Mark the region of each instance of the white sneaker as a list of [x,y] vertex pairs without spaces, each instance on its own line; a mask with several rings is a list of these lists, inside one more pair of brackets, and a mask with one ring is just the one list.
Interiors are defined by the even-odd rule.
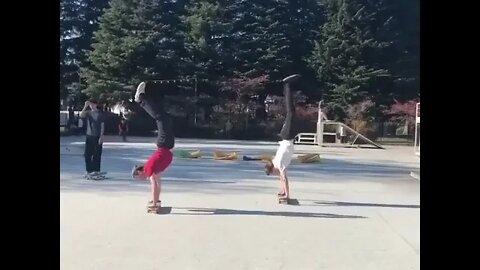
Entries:
[[299,77],[300,79],[300,75],[298,74],[293,74],[295,75],[291,75],[287,77],[285,77],[282,81],[285,83],[290,83],[298,79]]
[[139,103],[140,101],[140,94],[145,93],[145,89],[146,85],[145,82],[141,82],[138,86],[136,91],[135,98],[135,102]]

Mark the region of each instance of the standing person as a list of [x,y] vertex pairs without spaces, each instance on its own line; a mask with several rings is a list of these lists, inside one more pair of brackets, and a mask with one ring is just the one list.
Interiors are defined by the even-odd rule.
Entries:
[[83,122],[85,122],[81,119],[80,114],[80,113],[77,114],[77,118],[78,134],[84,133],[83,132],[83,126],[84,128]]
[[120,135],[125,143],[127,140],[128,129],[128,125],[125,119],[122,118],[121,121],[118,126],[119,132],[119,137]]
[[73,106],[71,104],[68,108],[68,122],[67,127],[70,129],[72,129],[74,124],[75,119],[75,115]]
[[134,168],[133,172],[133,176],[139,179],[143,179],[147,178],[150,182],[152,199],[149,203],[148,208],[148,212],[159,212],[161,205],[160,195],[161,189],[161,181],[160,176],[172,162],[173,156],[171,149],[174,147],[175,141],[172,124],[171,116],[165,112],[161,102],[157,103],[154,103],[149,91],[148,86],[144,81],[138,85],[135,96],[135,100],[150,116],[156,120],[158,132],[157,145],[157,149],[143,166]]
[[289,184],[287,176],[287,169],[292,159],[294,151],[294,138],[298,133],[296,114],[291,92],[290,87],[290,83],[296,80],[301,76],[297,75],[292,75],[283,79],[284,85],[284,93],[287,113],[285,119],[285,121],[279,134],[281,139],[275,156],[271,161],[267,161],[265,168],[265,172],[268,176],[273,173],[278,174],[280,179],[280,190],[278,194],[279,201],[288,202],[290,193],[289,190]]
[[84,154],[85,158],[86,173],[86,177],[96,180],[101,178],[100,168],[101,166],[101,159],[103,144],[104,139],[103,138],[105,128],[104,117],[103,112],[99,110],[98,103],[94,100],[89,100],[91,101],[86,101],[84,106],[79,116],[83,119],[86,126],[86,133],[85,150]]
[[232,122],[231,124],[230,119],[228,119],[225,125],[225,133],[227,138],[230,138],[231,131],[233,127]]

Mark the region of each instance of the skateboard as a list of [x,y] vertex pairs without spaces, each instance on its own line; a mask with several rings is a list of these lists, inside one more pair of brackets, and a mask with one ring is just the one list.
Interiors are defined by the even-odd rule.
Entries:
[[85,177],[85,179],[90,180],[103,180],[107,178],[106,174],[108,173],[106,172],[100,172],[98,173],[87,174],[83,177]]
[[84,177],[88,180],[104,180],[108,178],[104,175],[91,175]]
[[297,199],[288,198],[288,199],[283,198],[279,198],[278,203],[281,204],[293,205],[297,206],[300,205]]
[[280,204],[295,204],[293,203],[297,200],[295,199],[280,197],[280,194],[277,194],[278,202]]
[[149,206],[147,208],[147,213],[152,213],[159,214],[160,212],[161,207],[157,207]]
[[[151,203],[151,201],[150,201],[147,206],[147,213],[151,213],[160,214],[161,208],[161,206],[159,206],[153,207]],[[158,203],[161,203],[161,201],[158,201]]]

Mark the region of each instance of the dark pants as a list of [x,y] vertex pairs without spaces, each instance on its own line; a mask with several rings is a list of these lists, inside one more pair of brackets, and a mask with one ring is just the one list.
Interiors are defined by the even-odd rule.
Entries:
[[127,131],[126,130],[122,130],[122,132],[121,130],[119,134],[123,139],[123,141],[126,141],[127,139]]
[[99,137],[95,136],[91,136],[87,135],[86,137],[85,150],[85,155],[84,153],[85,158],[86,170],[88,173],[95,172],[100,172],[101,158],[103,144],[99,144],[98,141],[99,141]]

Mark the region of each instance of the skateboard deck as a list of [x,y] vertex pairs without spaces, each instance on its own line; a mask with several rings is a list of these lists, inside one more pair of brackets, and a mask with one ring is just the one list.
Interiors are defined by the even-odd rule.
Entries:
[[162,206],[154,208],[152,206],[150,202],[149,203],[147,206],[147,213],[162,214],[170,214],[172,210],[172,207],[170,206]]
[[152,201],[149,201],[146,208],[147,208],[147,213],[154,213],[159,214],[161,211],[161,205],[161,201],[156,202],[159,204],[160,204],[160,206],[154,207],[153,208]]
[[108,178],[104,175],[92,175],[90,176],[89,176],[84,177],[88,180],[104,180]]
[[147,207],[147,213],[152,213],[159,214],[161,210],[161,207],[149,207],[151,206]]
[[297,199],[287,198],[289,199],[282,198],[278,198],[278,203],[281,204],[295,205],[299,205],[299,203]]
[[107,179],[107,175],[106,177],[107,172],[99,172],[95,174],[88,174],[83,177],[87,179],[88,180],[102,180]]

